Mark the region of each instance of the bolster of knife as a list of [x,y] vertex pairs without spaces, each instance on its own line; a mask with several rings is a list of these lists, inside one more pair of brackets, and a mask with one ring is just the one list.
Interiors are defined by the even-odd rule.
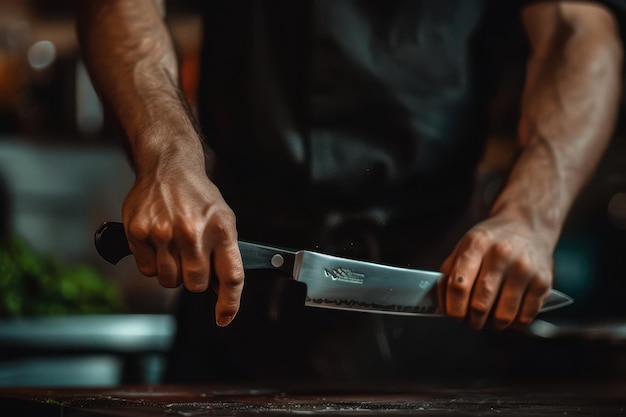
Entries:
[[245,241],[239,241],[238,243],[243,263],[245,269],[254,269],[279,270],[286,273],[293,278],[294,265],[296,252],[290,250],[273,247]]

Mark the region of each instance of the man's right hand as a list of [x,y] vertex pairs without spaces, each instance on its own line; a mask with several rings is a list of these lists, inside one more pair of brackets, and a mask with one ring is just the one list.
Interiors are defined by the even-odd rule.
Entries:
[[230,323],[238,311],[244,280],[244,270],[238,246],[235,216],[217,188],[203,172],[192,173],[189,168],[168,169],[166,174],[151,173],[148,177],[139,175],[123,206],[123,217],[130,248],[134,255],[139,271],[146,276],[157,276],[161,286],[172,288],[184,284],[189,291],[202,292],[208,288],[212,279],[218,294],[216,309],[216,318],[218,325],[225,326]]
[[176,287],[183,283],[191,291],[205,291],[212,280],[218,292],[216,319],[219,325],[227,325],[238,311],[243,284],[244,273],[238,246],[234,214],[224,201],[219,191],[207,176],[202,141],[193,122],[193,116],[179,87],[178,61],[169,31],[163,20],[165,9],[161,0],[90,0],[77,3],[77,25],[82,57],[89,69],[90,76],[103,103],[123,128],[126,145],[136,173],[136,181],[124,204],[123,219],[129,244],[141,273],[157,277],[164,287]]

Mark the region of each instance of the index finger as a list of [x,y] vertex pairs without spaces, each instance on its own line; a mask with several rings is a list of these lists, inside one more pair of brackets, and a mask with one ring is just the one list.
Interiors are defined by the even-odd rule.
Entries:
[[457,249],[456,246],[454,250],[443,263],[440,268],[441,276],[437,284],[438,301],[440,310],[444,314],[446,314],[446,297],[447,285],[448,279],[453,262],[456,256]]
[[213,255],[213,264],[216,277],[219,281],[218,292],[218,299],[216,305],[216,320],[218,325],[223,327],[227,325],[233,320],[239,309],[241,295],[243,290],[244,280],[244,271],[243,264],[237,242],[236,240],[231,243],[218,245],[214,250]]

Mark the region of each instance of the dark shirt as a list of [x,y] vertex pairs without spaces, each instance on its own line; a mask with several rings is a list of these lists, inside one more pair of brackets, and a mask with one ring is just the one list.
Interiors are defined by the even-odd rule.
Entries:
[[472,0],[425,1],[353,1],[349,0],[275,1],[205,1],[203,66],[200,102],[202,123],[208,142],[217,154],[215,180],[236,207],[242,195],[257,196],[256,204],[272,204],[286,194],[291,204],[352,208],[373,205],[415,204],[416,196],[441,190],[465,190],[482,153],[488,102],[497,72],[499,35],[519,25],[516,2]]

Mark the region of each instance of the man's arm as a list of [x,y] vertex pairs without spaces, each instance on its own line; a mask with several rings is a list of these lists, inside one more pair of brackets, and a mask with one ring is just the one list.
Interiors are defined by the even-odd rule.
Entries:
[[579,2],[539,2],[524,9],[522,19],[531,47],[523,95],[518,137],[523,149],[503,190],[493,205],[489,218],[472,228],[460,241],[452,254],[442,265],[444,275],[439,288],[441,306],[449,316],[466,321],[473,328],[483,328],[488,322],[500,330],[514,324],[526,325],[536,316],[553,283],[553,253],[568,213],[575,199],[592,174],[610,140],[616,118],[621,80],[622,50],[615,19],[608,10],[598,4]]
[[162,2],[147,0],[91,0],[78,2],[77,26],[82,53],[97,91],[105,104],[115,115],[124,131],[137,178],[123,205],[123,219],[127,236],[139,270],[147,276],[156,276],[164,287],[175,287],[183,284],[191,291],[204,291],[208,288],[210,270],[215,271],[219,284],[216,317],[219,325],[228,325],[238,310],[244,272],[238,248],[234,214],[224,201],[219,191],[207,176],[202,142],[178,85],[178,65],[171,39],[163,20],[164,9]]

